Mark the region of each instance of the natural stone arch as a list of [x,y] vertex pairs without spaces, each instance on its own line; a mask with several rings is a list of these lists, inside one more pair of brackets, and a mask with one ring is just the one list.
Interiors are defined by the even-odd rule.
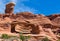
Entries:
[[27,27],[31,26],[32,32],[31,30],[31,34],[39,34],[40,33],[39,26],[39,25],[32,24],[30,23],[18,22],[12,22],[11,25],[11,32],[14,33],[12,32],[20,33],[16,31],[15,30],[15,26],[18,24],[22,24],[26,26]]

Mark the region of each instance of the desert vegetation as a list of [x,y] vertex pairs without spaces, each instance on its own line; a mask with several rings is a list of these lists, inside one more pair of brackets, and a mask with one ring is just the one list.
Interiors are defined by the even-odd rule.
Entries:
[[29,41],[27,40],[31,37],[29,36],[22,36],[24,35],[20,33],[19,37],[15,36],[10,36],[7,34],[2,34],[0,38],[3,40],[1,41],[9,41],[7,40],[12,41],[14,40],[19,41]]

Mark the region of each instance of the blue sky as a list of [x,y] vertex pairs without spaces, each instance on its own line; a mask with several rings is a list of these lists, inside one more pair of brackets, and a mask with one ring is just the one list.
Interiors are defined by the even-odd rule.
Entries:
[[29,12],[31,12],[35,14],[41,14],[48,15],[55,14],[59,14],[60,12],[60,0],[0,0],[0,13],[4,13],[5,7],[6,4],[10,2],[15,2],[16,4],[15,9],[14,7],[14,11],[15,13],[20,12],[26,12],[24,11]]

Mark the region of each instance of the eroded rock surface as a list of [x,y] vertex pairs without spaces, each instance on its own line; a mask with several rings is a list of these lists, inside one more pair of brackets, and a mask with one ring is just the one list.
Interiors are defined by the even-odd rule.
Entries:
[[[34,36],[33,40],[29,40],[32,41],[37,41],[43,37],[48,37],[49,40],[54,41],[58,41],[56,40],[60,39],[59,35],[60,33],[60,14],[57,15],[57,14],[52,15],[48,16],[46,16],[38,14],[33,14],[29,12],[24,12],[13,14],[14,5],[16,4],[13,3],[9,3],[11,4],[7,4],[6,7],[5,14],[0,14],[0,32],[4,32],[9,33],[7,32],[13,33],[17,33],[15,34],[22,32],[24,34],[32,34],[33,38]],[[35,36],[33,35],[36,34]],[[36,36],[37,35],[39,36]]]

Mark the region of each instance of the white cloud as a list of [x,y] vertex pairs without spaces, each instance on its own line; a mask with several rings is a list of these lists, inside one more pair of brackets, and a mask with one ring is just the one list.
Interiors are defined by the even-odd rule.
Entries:
[[10,0],[10,2],[15,2],[13,3],[21,2],[19,3],[26,1],[30,1],[28,0]]
[[[31,0],[10,0],[9,2],[13,2],[16,3],[16,5],[18,5],[18,1],[20,6],[18,8],[15,8],[15,12],[25,12],[26,11],[27,12],[37,13],[39,11],[33,8],[30,8],[29,6],[26,6],[26,5],[25,6],[23,2],[27,2]],[[8,2],[6,2],[7,0],[0,0],[0,13],[4,13],[4,10],[5,10],[5,5],[6,5],[6,3],[8,3]],[[6,3],[5,3],[6,2]]]
[[10,0],[10,2],[18,3],[17,2],[18,0]]
[[31,8],[28,6],[24,5],[24,3],[22,2],[29,1],[31,0],[20,0],[19,2],[21,3],[19,5],[21,6],[14,11],[17,12],[26,12],[37,13],[39,11],[33,8]]
[[28,0],[20,0],[23,1],[30,1]]
[[15,10],[18,12],[26,12],[37,13],[38,10],[36,10],[27,6],[26,6],[22,4],[21,5],[18,9]]
[[4,4],[5,0],[3,1],[4,0],[0,0],[0,13],[4,13],[5,7],[5,2]]

